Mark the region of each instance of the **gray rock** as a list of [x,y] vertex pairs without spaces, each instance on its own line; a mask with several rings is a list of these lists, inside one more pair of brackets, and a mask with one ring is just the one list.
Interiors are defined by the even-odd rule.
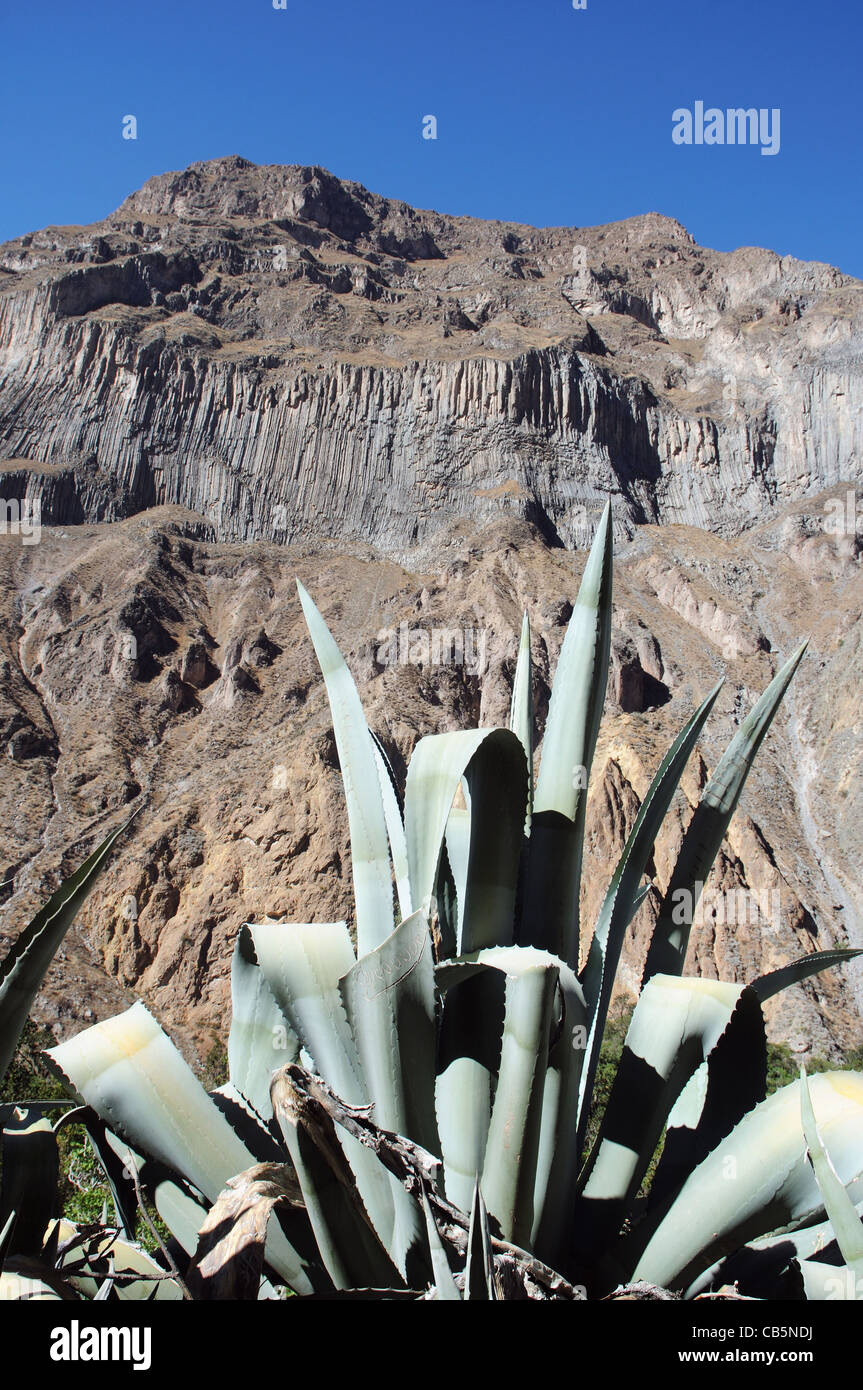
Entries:
[[114,519],[163,503],[189,507],[220,540],[277,539],[281,544],[313,534],[373,542],[401,554],[460,517],[473,526],[513,515],[531,521],[548,540],[573,549],[587,544],[606,496],[614,495],[618,539],[643,523],[687,523],[730,536],[770,517],[777,507],[861,476],[863,285],[831,267],[747,247],[726,255],[698,247],[679,224],[656,213],[597,228],[533,228],[416,211],[316,168],[256,165],[230,157],[152,179],[111,217],[88,229],[49,229],[0,246],[0,458],[16,462],[3,483],[9,497],[41,497],[43,525]]

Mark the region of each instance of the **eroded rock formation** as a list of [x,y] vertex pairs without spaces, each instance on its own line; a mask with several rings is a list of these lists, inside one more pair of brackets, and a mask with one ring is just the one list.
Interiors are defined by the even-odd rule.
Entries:
[[[0,536],[0,721],[6,770],[0,800],[4,933],[12,936],[47,889],[145,792],[148,804],[94,892],[40,999],[40,1016],[69,1031],[141,995],[186,1048],[203,1055],[226,1025],[232,941],[242,921],[270,913],[301,921],[352,920],[350,856],[338,763],[323,684],[296,597],[296,574],[315,595],[357,679],[366,710],[402,779],[412,747],[423,733],[506,721],[522,610],[532,617],[538,722],[545,723],[549,686],[585,556],[549,547],[533,526],[509,519],[467,534],[461,525],[441,535],[432,568],[420,552],[409,567],[365,547],[214,542],[197,539],[201,519],[173,508],[118,523],[44,530],[38,547]],[[689,965],[708,975],[746,981],[811,949],[862,938],[863,898],[855,869],[863,860],[859,697],[863,660],[859,555],[816,528],[827,499],[819,498],[731,542],[689,527],[643,527],[617,557],[612,672],[590,798],[583,919],[590,926],[650,778],[680,726],[723,672],[728,678],[653,856],[651,878],[663,889],[689,812],[721,750],[781,661],[809,634],[810,649],[753,771],[709,887],[713,903],[693,932]],[[859,966],[800,985],[769,1007],[771,1035],[819,1052],[861,1045]],[[622,994],[635,990],[658,897],[653,891],[627,934]],[[450,643],[435,660],[435,634],[444,630]],[[708,604],[727,621],[704,623]]]
[[256,165],[234,156],[152,179],[101,224],[36,232],[0,247],[0,460],[6,459],[5,496],[41,497],[46,522],[119,519],[153,505],[175,504],[196,510],[219,539],[296,541],[309,533],[385,545],[402,554],[459,516],[482,525],[503,514],[533,521],[549,540],[584,546],[608,491],[618,495],[618,532],[645,522],[680,522],[731,535],[767,517],[777,505],[859,476],[863,465],[861,357],[863,285],[831,268],[748,247],[726,255],[698,247],[680,224],[653,213],[604,227],[543,229],[421,212],[315,168]]

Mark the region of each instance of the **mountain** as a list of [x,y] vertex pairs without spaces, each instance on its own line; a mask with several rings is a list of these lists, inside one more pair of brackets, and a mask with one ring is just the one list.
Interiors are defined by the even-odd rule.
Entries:
[[[312,591],[354,671],[367,712],[402,777],[413,743],[426,732],[506,719],[522,610],[531,616],[540,719],[600,504],[611,494],[617,535],[612,675],[590,798],[584,921],[591,921],[653,772],[675,734],[721,674],[727,681],[655,850],[650,874],[662,889],[692,806],[725,744],[780,664],[806,636],[811,645],[751,776],[709,885],[714,904],[694,933],[688,965],[706,975],[745,981],[813,949],[863,940],[863,757],[858,700],[863,670],[863,590],[856,513],[861,457],[861,285],[832,269],[749,249],[727,255],[700,249],[677,222],[652,214],[598,229],[539,229],[415,211],[317,169],[255,166],[233,157],[153,179],[98,226],[43,230],[0,247],[0,453],[4,502],[41,499],[42,531],[0,534],[1,950],[40,900],[144,791],[149,801],[66,941],[38,1003],[38,1015],[62,1035],[143,996],[192,1058],[225,1033],[232,941],[242,920],[272,912],[299,921],[352,920],[350,861],[339,773],[323,686],[296,598],[295,575]],[[862,1044],[863,967],[811,979],[767,1006],[771,1037],[829,1056]],[[635,990],[658,895],[653,889],[627,935],[623,989]],[[742,897],[767,909],[730,922],[725,907]],[[460,660],[434,654],[441,633],[460,636]]]
[[859,476],[863,462],[863,285],[834,269],[747,247],[727,255],[700,248],[679,223],[652,213],[603,227],[546,229],[417,211],[313,167],[255,165],[235,156],[153,178],[101,224],[36,232],[0,246],[0,458],[7,497],[41,496],[46,522],[116,520],[154,505],[182,505],[201,513],[218,539],[292,541],[313,533],[371,543],[402,553],[457,517],[479,525],[503,514],[533,521],[550,542],[583,546],[609,491],[615,496],[618,534],[645,523],[681,523],[733,535],[768,517],[776,506]]

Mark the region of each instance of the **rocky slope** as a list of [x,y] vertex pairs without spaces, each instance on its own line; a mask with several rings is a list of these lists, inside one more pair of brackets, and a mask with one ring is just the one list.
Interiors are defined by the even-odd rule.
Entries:
[[[552,547],[531,523],[503,517],[483,529],[458,521],[400,564],[365,545],[220,543],[202,537],[201,517],[166,507],[118,523],[44,529],[38,546],[0,535],[0,737],[6,770],[0,795],[2,931],[11,938],[43,894],[145,793],[148,802],[69,937],[39,1002],[39,1017],[65,1033],[143,996],[190,1055],[205,1055],[227,1022],[231,944],[241,921],[271,912],[304,922],[352,917],[350,863],[340,780],[325,695],[293,585],[297,574],[316,597],[357,678],[370,723],[382,737],[401,777],[411,748],[422,733],[506,719],[522,608],[531,613],[539,722],[585,556]],[[651,876],[663,887],[690,808],[725,743],[778,664],[808,634],[812,643],[788,699],[757,761],[710,886],[715,905],[744,889],[768,894],[769,911],[740,925],[711,910],[693,933],[689,966],[709,975],[745,981],[806,951],[861,937],[863,833],[859,693],[863,660],[863,611],[858,538],[824,533],[828,496],[818,496],[731,540],[691,527],[642,527],[617,552],[612,676],[591,793],[584,911],[590,923],[651,775],[676,731],[722,672],[729,677],[654,854]],[[862,967],[853,966],[800,985],[769,1006],[771,1036],[822,1053],[863,1043],[859,1002]],[[627,936],[623,993],[636,985],[657,895],[652,892]],[[463,660],[432,660],[422,636],[458,633]]]
[[[266,167],[231,157],[153,179],[100,225],[39,231],[0,247],[0,488],[3,517],[22,499],[41,506],[42,533],[0,527],[0,914],[0,932],[10,939],[50,888],[144,794],[146,806],[67,941],[39,1001],[38,1015],[65,1033],[141,994],[191,1055],[203,1055],[225,1027],[231,945],[240,921],[269,912],[307,921],[351,917],[350,863],[338,768],[324,693],[292,583],[299,574],[319,602],[355,672],[368,713],[400,772],[422,733],[505,718],[522,608],[531,612],[540,717],[598,509],[612,495],[618,555],[613,669],[591,796],[584,920],[590,923],[650,778],[673,735],[723,670],[729,678],[650,866],[660,889],[707,771],[780,661],[808,634],[811,648],[753,773],[710,886],[715,900],[692,936],[691,968],[743,981],[816,947],[863,939],[860,685],[863,619],[855,488],[863,461],[863,285],[830,268],[748,248],[726,255],[699,248],[677,222],[652,214],[607,227],[542,229],[420,212],[314,168]],[[863,1043],[863,966],[811,980],[769,1007],[771,1035],[823,1053]],[[658,893],[652,892],[627,936],[622,992],[635,988]],[[766,894],[766,913],[740,924],[719,911],[743,892]],[[418,656],[444,632],[460,642],[460,661]]]
[[155,505],[181,505],[202,515],[212,539],[296,541],[312,533],[385,546],[398,558],[458,518],[483,526],[503,516],[530,521],[550,540],[573,548],[586,543],[605,495],[614,494],[619,535],[646,521],[688,524],[731,536],[769,517],[777,507],[860,475],[863,464],[862,285],[835,270],[750,248],[723,255],[697,246],[680,224],[654,213],[604,227],[545,229],[420,212],[316,168],[256,166],[234,156],[152,179],[101,224],[36,232],[0,247],[0,460],[4,498],[40,498],[46,523],[117,520]]

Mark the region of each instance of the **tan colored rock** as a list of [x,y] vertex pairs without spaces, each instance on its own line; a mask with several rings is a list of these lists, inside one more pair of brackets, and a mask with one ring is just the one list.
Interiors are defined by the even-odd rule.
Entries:
[[[241,922],[268,914],[300,921],[353,920],[350,858],[340,777],[323,684],[296,597],[295,575],[310,588],[355,674],[369,719],[403,780],[411,750],[422,733],[506,720],[522,610],[531,614],[537,710],[544,722],[553,673],[585,557],[549,547],[531,526],[511,519],[466,535],[457,526],[402,566],[366,547],[234,545],[197,539],[199,518],[165,508],[116,524],[44,530],[39,546],[23,547],[16,536],[0,537],[0,717],[39,731],[45,743],[22,762],[7,758],[0,798],[6,882],[1,931],[11,938],[63,871],[75,865],[143,790],[149,802],[98,885],[39,999],[39,1015],[66,1033],[142,995],[188,1052],[205,1054],[228,1022],[230,950]],[[723,673],[727,681],[652,855],[653,891],[627,934],[620,997],[637,989],[649,930],[693,804],[727,740],[786,655],[808,634],[811,646],[782,711],[757,760],[708,889],[713,895],[780,891],[778,913],[740,923],[708,912],[693,934],[689,963],[704,974],[746,981],[809,950],[861,937],[863,837],[859,695],[863,673],[863,596],[859,568],[827,567],[809,579],[780,539],[787,515],[734,542],[688,528],[641,527],[631,544],[617,547],[615,629],[644,672],[667,692],[654,706],[624,712],[610,699],[598,747],[589,807],[583,911],[586,935],[649,780],[678,729]],[[771,1036],[820,1052],[861,1044],[860,967],[852,966],[798,986],[768,1008]],[[738,616],[770,643],[725,660],[711,635],[661,599],[644,578],[647,564],[664,573],[672,566],[704,603]],[[413,635],[459,631],[484,641],[488,663],[481,678],[464,661],[400,658],[382,659],[385,635],[402,631]],[[202,642],[219,677],[203,689],[182,678],[184,655]],[[116,636],[135,622],[142,652],[116,681]],[[176,681],[191,698],[166,704],[164,690]]]

